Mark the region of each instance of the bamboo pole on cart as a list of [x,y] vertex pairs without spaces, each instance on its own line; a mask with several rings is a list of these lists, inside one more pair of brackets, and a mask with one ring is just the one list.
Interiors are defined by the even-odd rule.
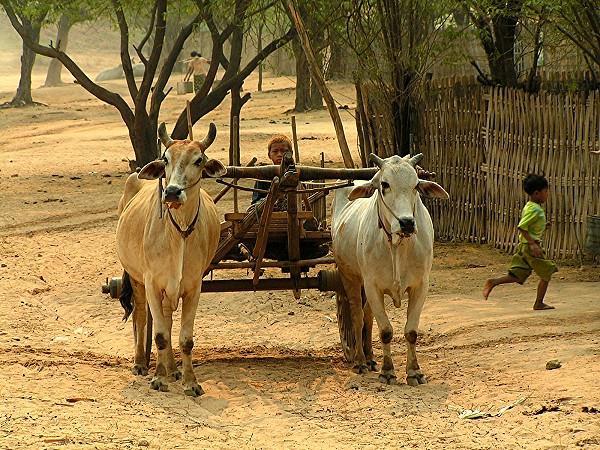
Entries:
[[[239,152],[240,154],[239,143],[239,117],[234,115],[232,124],[233,128],[232,156],[232,160],[230,162],[231,165],[236,165],[236,162],[240,160]],[[234,207],[234,212],[239,212],[238,199],[238,190],[234,189],[233,197]],[[237,185],[237,180],[234,180],[232,184]]]
[[320,91],[326,104],[333,122],[344,163],[346,168],[353,168],[354,164],[345,135],[343,124],[338,111],[336,107],[334,99],[326,85],[322,72],[317,62],[305,28],[294,0],[287,0],[287,6],[296,28],[300,42],[306,57],[312,77]]
[[296,119],[295,115],[292,115],[291,120],[292,133],[293,143],[295,158],[296,163],[300,163],[299,149],[298,145],[297,132],[296,123]]
[[187,99],[186,106],[187,123],[188,127],[188,137],[190,141],[193,141],[193,126],[191,118],[190,101],[188,100]]

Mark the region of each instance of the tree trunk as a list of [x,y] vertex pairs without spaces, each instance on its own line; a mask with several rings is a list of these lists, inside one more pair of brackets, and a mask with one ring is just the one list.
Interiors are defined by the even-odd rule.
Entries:
[[323,103],[323,97],[319,89],[318,83],[313,80],[315,79],[311,79],[311,109],[322,109],[324,108]]
[[394,150],[400,156],[404,156],[410,153],[410,138],[411,124],[410,107],[411,103],[410,84],[415,76],[409,71],[400,67],[395,67],[394,71],[393,80],[394,93],[391,107],[393,120],[394,142]]
[[490,65],[492,79],[496,79],[500,85],[511,87],[517,86],[518,77],[515,66],[515,50],[516,30],[519,16],[509,15],[497,17],[494,23],[496,50],[494,57],[494,63]]
[[293,39],[293,51],[296,63],[296,78],[295,101],[294,112],[304,112],[311,109],[311,79],[307,61],[303,50],[297,38]]
[[338,42],[334,40],[330,46],[330,52],[331,52],[328,66],[327,77],[328,80],[341,80],[345,78],[346,74],[346,60],[347,56],[345,52],[344,47]]
[[[31,80],[32,72],[36,57],[36,53],[32,50],[23,42],[22,48],[23,48],[21,59],[21,70],[20,79],[17,91],[11,103],[16,106],[22,106],[34,104],[32,97],[31,90]],[[32,23],[27,20],[23,20],[23,25],[32,39],[37,43],[39,39],[41,27],[41,21],[38,23]]]
[[[522,12],[523,0],[512,0],[505,4],[501,2],[492,2],[494,7],[489,17],[481,16],[473,16],[474,24],[478,29],[481,42],[487,56],[490,73],[490,80],[484,80],[489,84],[494,84],[511,87],[517,86],[518,80],[514,59],[515,53],[516,30]],[[493,27],[489,24],[491,20]]]
[[[63,13],[59,21],[56,41],[56,45],[61,51],[66,52],[67,49],[69,32],[73,24],[69,17]],[[61,62],[57,58],[51,59],[44,85],[46,87],[51,87],[63,85],[61,78],[61,73],[63,66]]]

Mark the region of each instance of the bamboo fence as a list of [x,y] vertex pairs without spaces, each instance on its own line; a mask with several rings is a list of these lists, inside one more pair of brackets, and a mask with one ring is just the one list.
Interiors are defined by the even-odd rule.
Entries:
[[432,81],[426,88],[427,93],[421,104],[419,126],[416,134],[417,150],[425,154],[424,166],[438,175],[436,179],[449,193],[450,197],[448,201],[433,200],[427,202],[435,225],[436,236],[444,240],[454,239],[463,241],[484,242],[486,237],[485,182],[485,175],[480,169],[485,160],[485,154],[482,136],[486,110],[484,91],[473,77],[464,77]]
[[[582,258],[588,216],[600,214],[600,156],[591,154],[593,150],[600,151],[600,91],[559,89],[533,94],[514,89],[482,87],[473,77],[455,77],[446,79],[434,79],[427,83],[417,109],[413,151],[425,153],[424,167],[437,173],[437,180],[450,194],[450,201],[426,200],[431,213],[437,237],[441,239],[487,243],[508,252],[514,251],[517,241],[517,225],[527,197],[522,188],[522,180],[529,173],[544,174],[549,181],[550,196],[545,208],[550,227],[546,233],[544,243],[548,257],[558,259]],[[367,88],[359,86],[361,98],[357,105],[357,117],[362,129],[363,159],[371,151],[387,157],[391,138],[389,115],[381,101],[372,101]],[[551,84],[582,78],[578,75],[543,75],[541,82]]]

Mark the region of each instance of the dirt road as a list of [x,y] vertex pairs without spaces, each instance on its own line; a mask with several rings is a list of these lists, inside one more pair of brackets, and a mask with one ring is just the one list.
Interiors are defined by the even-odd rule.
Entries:
[[[549,289],[548,301],[556,311],[531,312],[535,284],[498,288],[489,302],[481,300],[481,285],[489,275],[504,272],[509,257],[485,246],[437,244],[431,291],[422,317],[418,353],[429,384],[417,388],[380,385],[375,374],[356,376],[342,359],[332,296],[308,291],[298,303],[289,293],[203,294],[196,322],[194,355],[196,374],[207,394],[195,400],[184,396],[180,383],[173,383],[168,394],[151,391],[148,378],[135,377],[130,371],[133,350],[130,323],[122,323],[120,305],[99,292],[102,281],[120,273],[115,250],[116,207],[128,167],[123,158],[132,157],[125,130],[115,110],[98,102],[76,85],[34,91],[35,98],[49,106],[0,111],[0,189],[2,193],[0,227],[0,448],[156,448],[580,448],[600,446],[600,276],[598,268],[563,267]],[[292,82],[286,78],[267,78],[264,93],[254,93],[241,121],[243,162],[254,156],[266,158],[265,141],[272,132],[290,132],[290,117],[284,113],[293,103]],[[303,161],[316,163],[322,150],[330,164],[342,164],[327,113],[321,111],[297,116]],[[400,374],[405,360],[405,346],[401,338],[406,305],[395,311],[389,303],[396,336],[391,347]],[[210,115],[220,131],[210,156],[226,160],[228,104]],[[457,409],[476,408],[494,411],[522,397],[527,399],[500,417],[476,420],[459,419]],[[166,102],[162,119],[172,125],[186,97],[171,95]],[[333,84],[339,102],[352,104],[352,86]],[[351,142],[355,141],[352,116],[342,110]],[[544,364],[551,359],[561,359],[562,368],[547,372]],[[207,120],[195,126],[198,137],[206,130]],[[230,199],[219,204],[221,212],[232,209]],[[219,187],[207,181],[206,189],[215,194]],[[0,93],[0,102],[10,100],[11,92]],[[123,83],[108,83],[125,93]],[[381,348],[375,343],[376,356],[381,360]],[[255,79],[245,84],[252,92]]]

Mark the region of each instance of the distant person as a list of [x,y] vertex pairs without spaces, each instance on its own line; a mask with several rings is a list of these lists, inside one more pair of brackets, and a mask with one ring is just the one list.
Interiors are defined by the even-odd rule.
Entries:
[[483,295],[486,300],[494,287],[501,284],[516,283],[523,284],[533,271],[540,277],[535,302],[533,306],[533,310],[546,310],[555,308],[543,302],[552,275],[558,270],[556,265],[550,260],[544,258],[544,253],[541,246],[541,240],[547,225],[546,216],[542,206],[548,199],[548,181],[542,175],[529,174],[523,181],[524,191],[529,195],[529,200],[524,207],[518,227],[519,239],[517,250],[512,259],[508,274],[500,278],[488,279],[484,286]]
[[205,58],[199,53],[195,51],[191,51],[191,58],[184,60],[183,62],[187,63],[187,72],[184,78],[185,82],[189,81],[193,75],[194,91],[198,91],[206,79],[206,77],[211,61]]

